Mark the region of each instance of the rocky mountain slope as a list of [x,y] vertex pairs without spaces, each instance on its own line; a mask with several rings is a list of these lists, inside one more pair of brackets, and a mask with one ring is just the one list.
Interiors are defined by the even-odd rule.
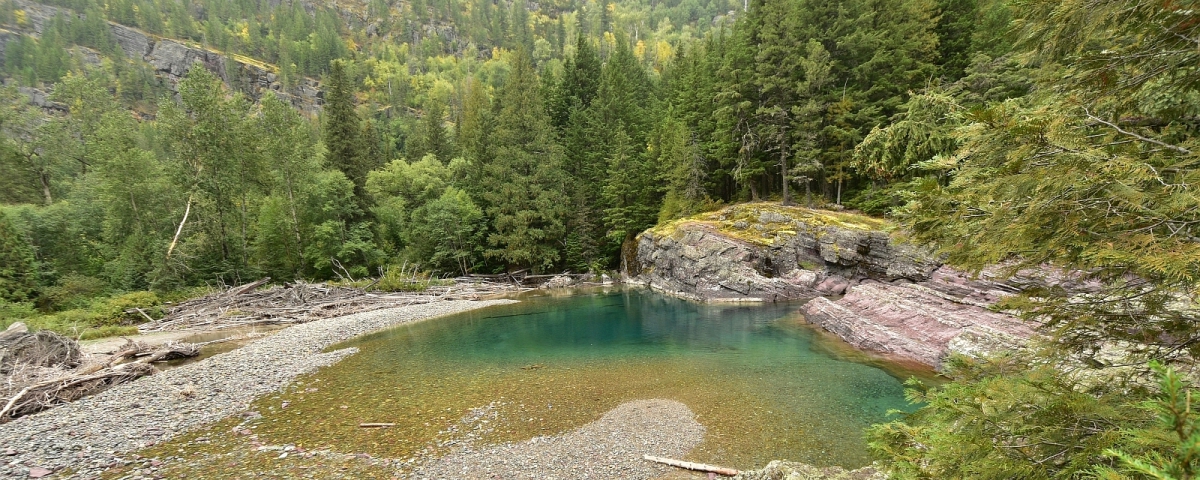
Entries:
[[[236,54],[229,54],[167,38],[163,38],[120,24],[108,22],[114,40],[127,57],[149,63],[172,91],[176,91],[176,85],[190,69],[200,66],[211,71],[231,87],[241,92],[254,102],[269,90],[302,111],[314,114],[323,103],[323,93],[317,80],[307,78],[301,79],[293,88],[285,88],[276,74],[277,68],[270,64]],[[39,36],[56,15],[81,15],[69,10],[25,0],[13,0],[14,4],[23,14],[24,20],[21,25],[6,25],[0,29],[0,62],[4,58],[7,44],[19,35]],[[36,94],[31,94],[31,99],[37,104]],[[50,109],[52,104],[38,105]],[[100,62],[94,52],[91,56]]]
[[852,214],[759,203],[737,205],[658,226],[639,235],[633,281],[659,291],[699,301],[777,301],[810,299],[802,308],[808,320],[862,349],[939,368],[950,351],[974,356],[999,349],[1014,348],[1033,335],[1033,330],[1020,319],[987,309],[996,301],[1019,290],[1023,283],[1040,283],[1056,281],[1035,273],[999,282],[991,271],[976,278],[945,265],[931,251],[896,240],[889,232],[895,228],[883,220]]

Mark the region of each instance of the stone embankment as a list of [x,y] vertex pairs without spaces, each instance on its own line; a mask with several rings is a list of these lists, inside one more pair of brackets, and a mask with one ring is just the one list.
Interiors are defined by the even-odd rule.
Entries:
[[861,349],[939,368],[949,352],[976,355],[1021,345],[1035,332],[1020,319],[987,309],[998,300],[1019,291],[1024,285],[1053,283],[1058,280],[1034,273],[1000,281],[994,272],[985,271],[978,279],[943,264],[937,255],[923,248],[898,241],[889,233],[894,227],[882,220],[853,214],[756,203],[742,204],[666,224],[644,232],[638,239],[634,281],[656,290],[700,301],[776,301],[810,299],[803,309],[808,320]]
[[134,451],[159,443],[188,431],[244,411],[253,399],[286,386],[297,376],[334,363],[355,352],[353,348],[322,352],[326,347],[355,336],[399,324],[513,301],[493,300],[489,301],[442,301],[320,320],[295,326],[236,350],[140,379],[44,412],[19,418],[0,426],[0,452],[5,460],[0,465],[0,478],[36,478],[66,469],[72,470],[75,478],[96,478],[107,468],[126,464]]
[[[170,89],[177,92],[177,85],[187,72],[199,65],[215,74],[232,88],[245,94],[250,100],[257,101],[268,91],[274,91],[277,96],[303,111],[310,113],[317,112],[324,101],[319,82],[313,79],[301,78],[294,87],[285,87],[276,73],[277,69],[271,65],[239,55],[227,54],[171,39],[161,38],[131,27],[109,22],[112,38],[128,58],[148,62]],[[80,16],[71,10],[24,0],[14,0],[15,8],[24,12],[22,25],[5,25],[5,29],[0,29],[0,61],[3,61],[6,44],[22,34],[39,36],[56,15]]]

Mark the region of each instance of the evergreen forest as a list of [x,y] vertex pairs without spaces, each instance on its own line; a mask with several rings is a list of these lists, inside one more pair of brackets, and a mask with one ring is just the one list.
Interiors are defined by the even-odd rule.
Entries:
[[[916,414],[868,430],[870,445],[895,478],[1196,478],[1200,473],[1200,419],[1192,409],[1186,374],[1200,352],[1196,296],[1200,267],[1200,153],[1200,3],[1192,0],[550,0],[352,0],[348,2],[213,0],[2,0],[3,86],[0,99],[0,326],[22,318],[44,328],[97,336],[128,332],[128,307],[152,308],[205,287],[246,283],[259,278],[351,281],[412,267],[433,278],[520,271],[537,273],[621,271],[638,233],[657,224],[739,202],[769,201],[890,216],[903,225],[907,240],[937,247],[955,265],[974,271],[1002,263],[1010,272],[1049,265],[1075,271],[1093,288],[1083,301],[1057,289],[1032,289],[1005,301],[1003,307],[1040,322],[1053,341],[1034,351],[985,360],[955,359],[944,387],[913,385],[912,398],[925,404]],[[221,55],[224,61],[171,76],[123,50],[112,24]],[[1063,367],[1109,344],[1125,345],[1145,359],[1101,380]],[[237,77],[235,61],[270,71],[281,91],[252,92]],[[319,84],[319,109],[305,110],[284,94]]]

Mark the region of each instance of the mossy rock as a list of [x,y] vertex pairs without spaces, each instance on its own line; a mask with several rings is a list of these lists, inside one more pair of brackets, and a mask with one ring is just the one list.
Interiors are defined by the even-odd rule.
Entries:
[[685,225],[704,225],[714,229],[726,236],[759,245],[773,245],[779,236],[797,236],[801,230],[818,237],[826,227],[859,231],[893,231],[896,225],[886,220],[855,213],[814,209],[796,206],[785,206],[778,203],[757,202],[732,205],[716,211],[708,212],[663,223],[647,231],[656,237],[677,237]]

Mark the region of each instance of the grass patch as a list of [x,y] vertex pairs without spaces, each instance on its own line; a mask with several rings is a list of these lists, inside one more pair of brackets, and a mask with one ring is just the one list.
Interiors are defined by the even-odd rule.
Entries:
[[351,282],[345,281],[336,283],[339,285],[385,292],[424,292],[431,287],[452,285],[454,281],[450,279],[441,279],[432,277],[431,273],[412,270],[397,266],[392,266],[383,270],[381,275],[377,280],[368,278]]
[[127,336],[136,335],[140,332],[136,326],[104,326],[102,327],[95,327],[84,329],[78,336],[78,340],[86,340],[118,336]]

